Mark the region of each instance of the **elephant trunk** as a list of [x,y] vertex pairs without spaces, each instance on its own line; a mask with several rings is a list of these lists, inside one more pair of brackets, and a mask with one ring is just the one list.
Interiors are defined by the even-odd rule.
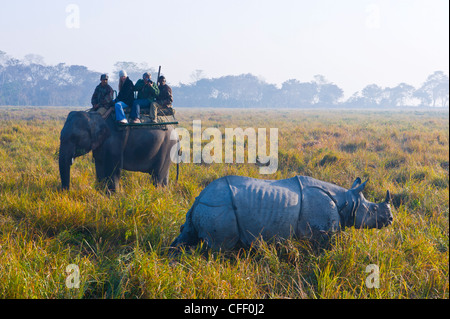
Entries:
[[72,157],[68,151],[67,152],[66,147],[60,146],[59,159],[59,168],[61,181],[62,189],[64,190],[68,190],[70,186],[70,167],[72,163]]

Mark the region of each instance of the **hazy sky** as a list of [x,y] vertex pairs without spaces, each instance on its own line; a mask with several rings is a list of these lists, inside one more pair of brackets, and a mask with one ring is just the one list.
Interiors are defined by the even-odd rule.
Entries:
[[132,0],[125,1],[81,0],[62,1],[50,0],[20,0],[10,1],[2,0],[0,12],[0,49],[16,59],[31,53],[42,55],[47,64],[67,63],[84,65],[98,72],[111,72],[115,61],[145,62],[155,68],[160,65],[170,84],[190,83],[193,70],[202,69],[208,77],[252,73],[268,82],[279,85],[286,80],[294,78],[303,81],[311,81],[316,74],[321,74],[344,89],[347,97],[368,84],[375,83],[384,86],[394,86],[402,82],[418,86],[434,71],[441,70],[448,74],[449,66],[449,0],[443,0],[275,0],[160,0],[156,1]]

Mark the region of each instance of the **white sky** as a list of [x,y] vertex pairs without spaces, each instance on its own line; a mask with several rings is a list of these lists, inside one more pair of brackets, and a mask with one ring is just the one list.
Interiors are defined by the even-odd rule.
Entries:
[[[43,56],[47,64],[67,63],[84,65],[95,71],[111,72],[116,61],[146,62],[155,69],[160,64],[169,84],[190,83],[193,70],[200,69],[209,77],[251,73],[277,85],[291,78],[309,82],[317,74],[321,74],[344,89],[346,98],[372,82],[384,86],[394,86],[403,82],[419,87],[433,71],[441,70],[448,74],[449,66],[449,0],[443,0],[237,0],[130,0],[126,1],[100,0],[39,0],[1,0],[0,13],[0,49],[13,57],[22,59],[25,54],[34,53]],[[76,21],[76,11],[69,10],[74,3],[79,10],[79,27],[71,28]]]

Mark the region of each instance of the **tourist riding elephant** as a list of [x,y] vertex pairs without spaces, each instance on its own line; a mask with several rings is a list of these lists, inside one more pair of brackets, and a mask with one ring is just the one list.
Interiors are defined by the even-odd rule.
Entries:
[[[169,126],[166,130],[157,127],[132,129],[128,127],[118,128],[112,116],[105,120],[96,112],[72,111],[68,115],[60,136],[59,166],[62,188],[69,189],[70,183],[70,167],[74,158],[84,155],[92,150],[95,161],[97,180],[106,183],[110,191],[115,191],[118,186],[121,169],[144,172],[151,174],[155,185],[168,185],[169,168],[171,163],[170,153],[172,146],[178,142],[170,138],[173,129]],[[178,178],[178,165],[177,167],[177,180]]]

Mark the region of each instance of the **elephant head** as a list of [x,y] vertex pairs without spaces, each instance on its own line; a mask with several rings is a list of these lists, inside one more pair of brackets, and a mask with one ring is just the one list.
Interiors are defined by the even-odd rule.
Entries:
[[73,111],[69,113],[60,136],[59,165],[60,174],[62,186],[63,189],[69,189],[70,181],[70,167],[74,158],[81,156],[99,147],[110,134],[110,131],[104,119],[99,114],[94,112]]

